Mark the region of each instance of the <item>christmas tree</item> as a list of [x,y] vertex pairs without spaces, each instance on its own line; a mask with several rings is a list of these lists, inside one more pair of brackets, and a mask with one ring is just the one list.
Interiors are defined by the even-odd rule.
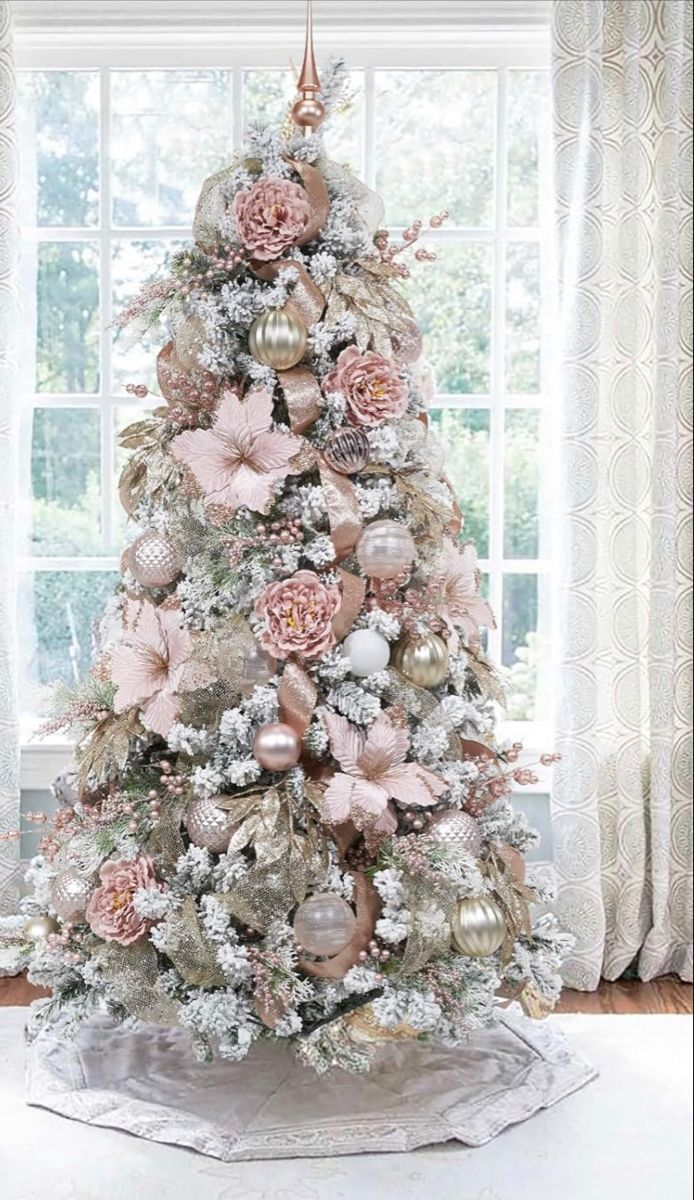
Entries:
[[559,993],[558,967],[566,944],[551,915],[532,922],[531,907],[543,897],[526,880],[523,855],[535,836],[511,802],[512,786],[535,781],[518,763],[520,746],[497,744],[493,728],[501,690],[479,632],[494,621],[480,590],[480,572],[426,415],[431,383],[422,365],[420,336],[402,290],[408,250],[424,271],[429,253],[417,248],[419,220],[394,245],[382,228],[383,206],[350,172],[325,157],[318,125],[341,101],[346,72],[339,62],[328,69],[322,90],[308,53],[296,104],[284,130],[251,128],[245,153],[204,184],[195,217],[193,246],[173,258],[171,274],[147,287],[119,320],[139,333],[163,319],[172,335],[157,358],[158,408],[125,431],[121,443],[132,453],[120,481],[120,497],[139,532],[122,556],[122,584],[104,617],[91,675],[64,703],[52,726],[78,728],[75,782],[32,866],[24,942],[32,980],[53,990],[35,1009],[40,1020],[64,1014],[63,1029],[75,1028],[103,1005],[116,1016],[188,1029],[197,1055],[242,1058],[259,1038],[289,1039],[315,1069],[367,1070],[381,1039],[409,1037],[459,1044],[470,1031],[495,1020],[501,1001],[519,997],[528,1012],[547,1012]]

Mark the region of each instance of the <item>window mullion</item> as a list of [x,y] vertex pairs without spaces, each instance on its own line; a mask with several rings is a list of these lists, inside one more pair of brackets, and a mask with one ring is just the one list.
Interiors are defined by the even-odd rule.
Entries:
[[365,100],[364,107],[364,181],[369,188],[375,188],[376,174],[375,105],[375,73],[373,67],[366,67],[364,74]]
[[112,488],[111,483],[114,464],[113,445],[113,420],[109,397],[111,393],[111,330],[112,308],[111,255],[111,224],[112,220],[110,134],[111,90],[111,70],[103,67],[100,73],[100,173],[99,177],[100,195],[100,311],[101,318],[100,339],[100,382],[101,438],[100,444],[102,545],[105,552],[111,549],[113,539]]
[[497,619],[497,629],[489,633],[489,650],[494,660],[501,661],[501,650],[503,642],[503,569],[504,499],[504,407],[505,375],[505,243],[507,174],[506,169],[507,133],[506,129],[507,109],[507,81],[505,68],[497,71],[496,155],[495,170],[495,231],[493,276],[490,441],[490,530],[489,537],[490,559],[490,600]]

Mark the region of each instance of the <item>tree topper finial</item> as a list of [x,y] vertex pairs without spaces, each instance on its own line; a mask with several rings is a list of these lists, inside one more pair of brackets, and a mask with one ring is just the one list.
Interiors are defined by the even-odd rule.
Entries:
[[313,43],[313,21],[312,0],[307,0],[306,35],[304,57],[300,75],[297,85],[299,96],[292,109],[292,117],[295,123],[304,129],[305,135],[309,135],[312,128],[316,128],[324,120],[325,108],[316,95],[320,90],[320,81],[315,59]]

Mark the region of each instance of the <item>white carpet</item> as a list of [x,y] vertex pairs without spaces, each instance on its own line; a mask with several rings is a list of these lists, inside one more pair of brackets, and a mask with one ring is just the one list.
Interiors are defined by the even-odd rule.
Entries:
[[600,1078],[559,1105],[510,1130],[480,1150],[446,1147],[412,1153],[323,1160],[221,1164],[180,1149],[148,1143],[117,1132],[88,1127],[27,1106],[23,1103],[23,1010],[0,1009],[0,1190],[3,1200],[222,1200],[683,1200],[691,1195],[691,1094],[692,1020],[681,1016],[579,1016],[555,1018],[572,1040],[577,1051],[600,1068]]

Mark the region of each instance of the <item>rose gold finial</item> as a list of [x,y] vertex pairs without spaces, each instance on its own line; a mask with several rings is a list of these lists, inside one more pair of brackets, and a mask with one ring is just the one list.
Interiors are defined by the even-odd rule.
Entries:
[[312,0],[307,0],[307,16],[305,50],[303,63],[297,86],[299,97],[292,109],[292,117],[295,123],[304,129],[305,135],[309,135],[312,128],[316,127],[324,120],[325,112],[323,104],[317,97],[320,87],[320,80],[315,60],[313,44],[313,25]]

